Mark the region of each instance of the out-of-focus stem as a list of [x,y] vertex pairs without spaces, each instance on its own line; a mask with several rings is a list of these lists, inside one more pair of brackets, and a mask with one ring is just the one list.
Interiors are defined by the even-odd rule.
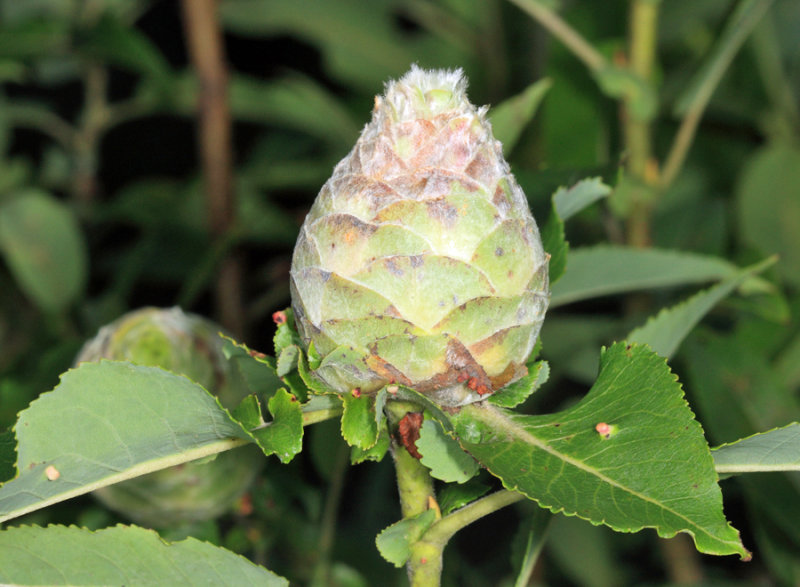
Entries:
[[76,201],[83,205],[91,201],[97,191],[97,174],[99,142],[108,122],[107,81],[107,72],[104,67],[96,64],[87,64],[84,78],[85,96],[84,107],[80,123],[74,134],[72,147],[74,155],[74,163],[75,167],[72,184],[72,194]]
[[[199,147],[204,176],[209,232],[214,240],[225,239],[235,222],[235,201],[232,173],[232,155],[231,122],[228,94],[228,73],[225,61],[223,43],[218,17],[216,0],[182,0],[182,6],[185,32],[188,51],[199,80]],[[228,254],[221,260],[215,287],[215,299],[220,322],[238,338],[244,334],[244,316],[241,297],[241,283],[243,275],[240,259],[234,254]]]
[[530,15],[574,53],[591,71],[595,72],[604,68],[609,64],[603,55],[555,12],[538,0],[509,0]]
[[663,539],[659,540],[659,546],[666,568],[670,583],[676,585],[698,585],[703,583],[705,578],[701,562],[690,537],[685,534],[679,534],[668,540]]
[[[623,122],[627,160],[627,171],[633,182],[632,206],[627,221],[627,242],[634,247],[648,247],[651,241],[650,230],[650,221],[652,206],[652,187],[657,183],[657,165],[652,154],[652,138],[650,121],[641,119],[633,114],[626,102]],[[630,7],[630,21],[628,66],[632,72],[648,83],[652,80],[656,54],[658,11],[660,0],[632,0]]]
[[331,555],[336,529],[338,514],[346,473],[350,464],[350,451],[348,446],[342,442],[335,456],[335,463],[328,488],[328,493],[320,526],[320,534],[317,549],[317,561],[315,566],[312,584],[316,586],[330,585]]

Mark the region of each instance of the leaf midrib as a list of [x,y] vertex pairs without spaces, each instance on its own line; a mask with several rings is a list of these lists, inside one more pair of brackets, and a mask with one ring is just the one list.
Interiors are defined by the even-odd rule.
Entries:
[[[553,448],[548,444],[531,433],[521,425],[514,422],[503,414],[498,408],[488,405],[482,407],[474,406],[486,414],[489,418],[481,418],[490,423],[493,429],[505,431],[510,437],[519,439],[581,470],[594,476],[610,485],[628,493],[641,500],[652,504],[676,516],[714,541],[738,546],[738,542],[729,540],[722,540],[711,533],[686,516],[668,507],[661,502],[623,485],[617,481],[605,475],[597,469],[588,465],[584,462],[569,456]],[[536,498],[522,491],[532,499]]]

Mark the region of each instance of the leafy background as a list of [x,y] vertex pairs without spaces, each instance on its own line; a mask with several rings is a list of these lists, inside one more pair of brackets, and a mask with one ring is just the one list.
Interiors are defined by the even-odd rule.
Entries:
[[[19,410],[56,383],[84,340],[128,308],[175,305],[220,319],[252,348],[269,350],[274,330],[271,313],[288,305],[288,268],[296,231],[321,184],[356,139],[385,80],[403,74],[414,61],[425,67],[464,67],[474,103],[497,104],[546,76],[550,84],[537,111],[506,153],[538,219],[547,219],[552,191],[593,175],[616,188],[611,197],[577,214],[566,227],[571,247],[631,241],[631,177],[619,173],[629,162],[619,105],[578,59],[518,8],[528,3],[491,0],[222,0],[219,6],[229,78],[237,218],[221,229],[207,221],[196,121],[198,95],[180,3],[142,0],[0,0],[0,432],[12,426]],[[734,3],[728,0],[674,0],[659,5],[656,83],[657,112],[652,124],[654,153],[663,160],[678,129],[692,85],[739,6],[769,6],[713,92],[682,171],[652,206],[648,245],[719,256],[743,267],[776,252],[782,257],[769,276],[779,290],[724,301],[691,335],[672,360],[712,446],[800,419],[797,394],[800,383],[800,119],[800,6],[791,0]],[[403,583],[403,572],[389,567],[374,548],[375,533],[398,519],[392,465],[387,461],[349,467],[349,452],[333,422],[307,428],[304,453],[286,466],[271,458],[248,499],[219,521],[163,532],[172,539],[188,534],[222,545],[284,576],[307,582],[317,562],[329,556],[342,585]],[[769,473],[722,481],[727,514],[756,558],[749,564],[697,555],[683,536],[665,542],[652,533],[620,534],[571,518],[555,516],[535,578],[541,582],[590,586],[682,582],[797,584],[800,580],[800,483],[796,474]],[[662,307],[671,306],[697,289],[672,287],[626,297],[615,296],[564,304],[550,313],[543,329],[543,355],[551,362],[550,380],[522,408],[532,414],[566,409],[584,394],[597,374],[600,346],[621,338]],[[445,583],[461,585],[499,584],[513,576],[510,564],[537,506],[524,502],[462,531],[446,551]],[[621,58],[631,20],[628,2],[563,1],[559,12],[609,59]],[[80,498],[15,520],[13,525],[59,523],[101,528],[121,521],[89,498]],[[234,284],[234,309],[225,303],[222,283]]]

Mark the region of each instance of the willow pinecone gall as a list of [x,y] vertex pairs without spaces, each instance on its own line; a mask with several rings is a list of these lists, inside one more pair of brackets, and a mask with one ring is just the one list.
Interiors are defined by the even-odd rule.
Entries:
[[[189,378],[217,396],[223,407],[234,409],[249,391],[232,362],[226,359],[219,326],[201,316],[185,313],[180,309],[143,308],[128,313],[102,328],[95,337],[86,343],[76,359],[76,363],[105,359],[129,361],[140,365],[160,367]],[[175,466],[96,490],[94,494],[103,504],[142,525],[153,527],[167,527],[206,520],[222,515],[248,489],[263,464],[263,454],[254,446],[246,446],[219,455],[211,461],[197,461]],[[151,412],[129,414],[130,418],[152,418]]]
[[477,108],[466,98],[466,81],[461,71],[426,71],[414,66],[402,79],[388,83],[383,97],[376,97],[371,123],[367,124],[352,151],[335,167],[332,177],[325,183],[303,225],[294,252],[291,271],[292,303],[300,335],[320,361],[313,373],[337,392],[373,392],[392,382],[411,387],[444,405],[457,406],[481,399],[526,374],[525,363],[537,339],[549,300],[548,259],[524,195],[512,174],[486,118],[487,107]]

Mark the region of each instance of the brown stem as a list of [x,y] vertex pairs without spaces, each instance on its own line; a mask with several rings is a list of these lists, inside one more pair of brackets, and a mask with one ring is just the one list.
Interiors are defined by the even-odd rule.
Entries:
[[[232,172],[232,152],[231,119],[228,95],[228,75],[221,32],[218,17],[216,0],[182,0],[183,17],[188,51],[199,80],[199,147],[204,175],[209,231],[213,239],[219,243],[232,230],[235,220],[235,202]],[[215,287],[215,301],[220,322],[237,337],[244,335],[244,316],[241,297],[241,283],[243,275],[241,260],[236,254],[228,254],[221,261]]]
[[79,126],[74,134],[72,147],[73,151],[75,168],[72,180],[72,193],[75,199],[83,207],[92,201],[98,189],[97,182],[98,154],[100,139],[107,126],[108,116],[107,87],[107,72],[104,67],[94,63],[89,63],[86,67],[84,77],[85,99],[83,112]]

